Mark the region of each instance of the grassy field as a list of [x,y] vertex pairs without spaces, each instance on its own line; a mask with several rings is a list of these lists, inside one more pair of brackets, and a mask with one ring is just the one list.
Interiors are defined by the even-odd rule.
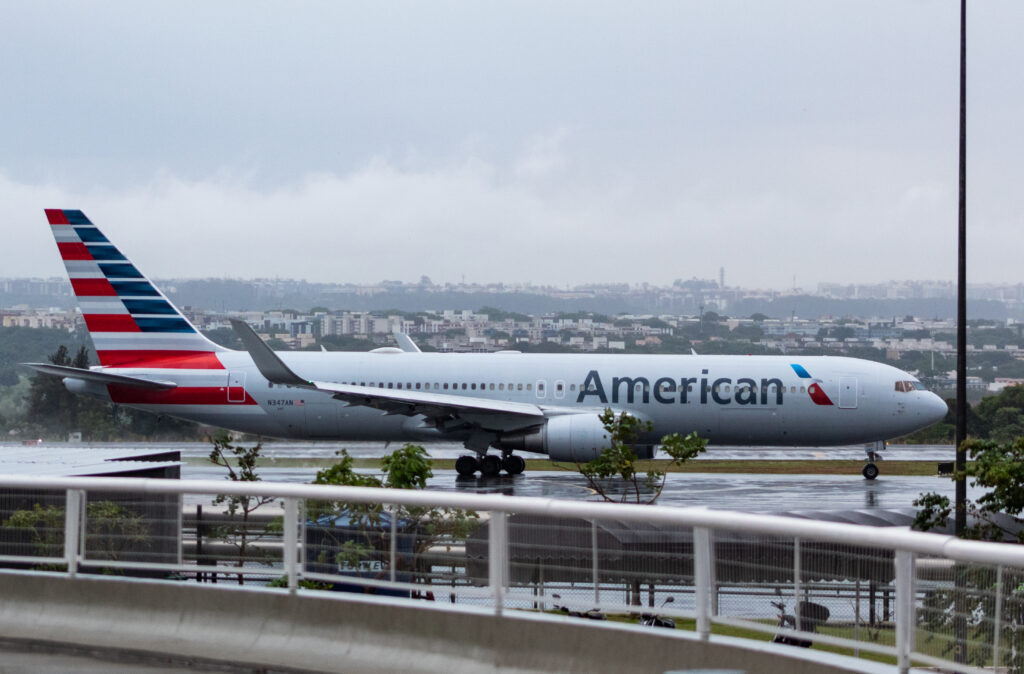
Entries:
[[[672,466],[667,460],[640,461],[637,466],[644,472],[652,467],[668,472],[699,473],[823,475],[846,475],[859,473],[863,462],[851,460],[703,460],[691,462],[679,467]],[[937,461],[885,461],[880,465],[885,475],[898,476],[935,476],[937,472]],[[335,459],[272,458],[259,461],[260,467],[313,468],[325,467],[335,463]],[[539,459],[527,459],[527,470],[577,472],[576,464]],[[380,469],[380,459],[354,459],[354,467],[365,469]],[[454,470],[454,459],[435,459],[432,463],[434,470]],[[191,465],[209,464],[205,458],[193,457],[184,460]]]

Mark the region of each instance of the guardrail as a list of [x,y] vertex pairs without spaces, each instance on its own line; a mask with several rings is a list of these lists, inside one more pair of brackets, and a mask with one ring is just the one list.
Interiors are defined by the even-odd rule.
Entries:
[[[705,639],[720,625],[802,641],[891,656],[901,672],[916,663],[967,671],[991,671],[1024,656],[1024,639],[1016,628],[1024,614],[1024,547],[962,540],[900,528],[879,528],[708,509],[629,505],[492,495],[279,483],[92,478],[0,477],[0,565],[61,570],[70,576],[97,571],[170,578],[275,584],[296,592],[300,587],[367,592],[490,606],[496,612],[525,609],[633,616],[651,612],[673,617]],[[216,541],[216,560],[208,552]]]

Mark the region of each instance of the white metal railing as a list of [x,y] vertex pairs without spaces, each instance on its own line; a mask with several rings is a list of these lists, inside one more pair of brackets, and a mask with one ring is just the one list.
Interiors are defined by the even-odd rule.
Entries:
[[[237,580],[274,577],[292,593],[307,581],[432,597],[492,606],[496,614],[515,608],[596,609],[633,615],[643,612],[643,587],[649,604],[672,603],[649,611],[694,621],[695,631],[706,640],[716,624],[727,625],[894,657],[900,672],[916,662],[950,668],[958,646],[968,645],[958,671],[989,671],[1024,651],[1003,612],[1021,610],[1024,593],[1024,546],[984,543],[896,528],[882,528],[698,508],[626,505],[523,497],[281,483],[97,478],[0,477],[0,564],[58,568],[72,576],[98,569],[173,575],[179,580],[209,576]],[[260,539],[241,554],[239,519],[209,507],[217,496],[275,498],[274,518],[261,520]],[[216,512],[217,523],[197,519],[186,551],[181,520],[186,498]],[[801,607],[829,601],[838,618],[811,636]],[[795,629],[786,626],[770,604],[773,597],[792,602]],[[331,541],[314,543],[313,534],[325,531]],[[460,531],[437,532],[454,523],[464,524]],[[327,519],[311,520],[314,512],[328,512]],[[203,545],[220,553],[198,552]],[[19,527],[12,514],[22,513]]]

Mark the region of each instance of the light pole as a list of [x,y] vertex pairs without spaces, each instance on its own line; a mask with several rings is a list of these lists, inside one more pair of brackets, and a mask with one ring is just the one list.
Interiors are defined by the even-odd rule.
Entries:
[[[956,419],[955,492],[955,534],[962,537],[966,528],[966,454],[963,444],[966,439],[967,404],[966,393],[967,360],[966,337],[967,324],[966,309],[966,0],[960,1],[960,81],[959,158],[958,240],[957,357]],[[957,586],[956,599],[954,605],[954,660],[958,663],[966,663],[967,622],[966,605],[961,574],[957,572],[955,581]]]

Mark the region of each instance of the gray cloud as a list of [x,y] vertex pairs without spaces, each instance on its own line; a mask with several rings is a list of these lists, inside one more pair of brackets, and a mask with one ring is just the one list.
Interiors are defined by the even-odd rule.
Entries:
[[[153,276],[275,276],[362,282],[385,278],[564,283],[615,281],[667,283],[678,277],[713,276],[724,265],[730,283],[760,286],[913,278],[953,278],[956,216],[956,3],[781,0],[777,2],[555,3],[419,3],[376,5],[329,3],[13,3],[0,8],[0,117],[7,131],[0,156],[0,233],[9,244],[0,257],[4,276],[61,274],[41,213],[45,206],[81,207]],[[1015,251],[1021,229],[1022,134],[1016,133],[1024,108],[1017,70],[1024,3],[994,0],[971,6],[970,272],[974,281],[1019,281]]]

